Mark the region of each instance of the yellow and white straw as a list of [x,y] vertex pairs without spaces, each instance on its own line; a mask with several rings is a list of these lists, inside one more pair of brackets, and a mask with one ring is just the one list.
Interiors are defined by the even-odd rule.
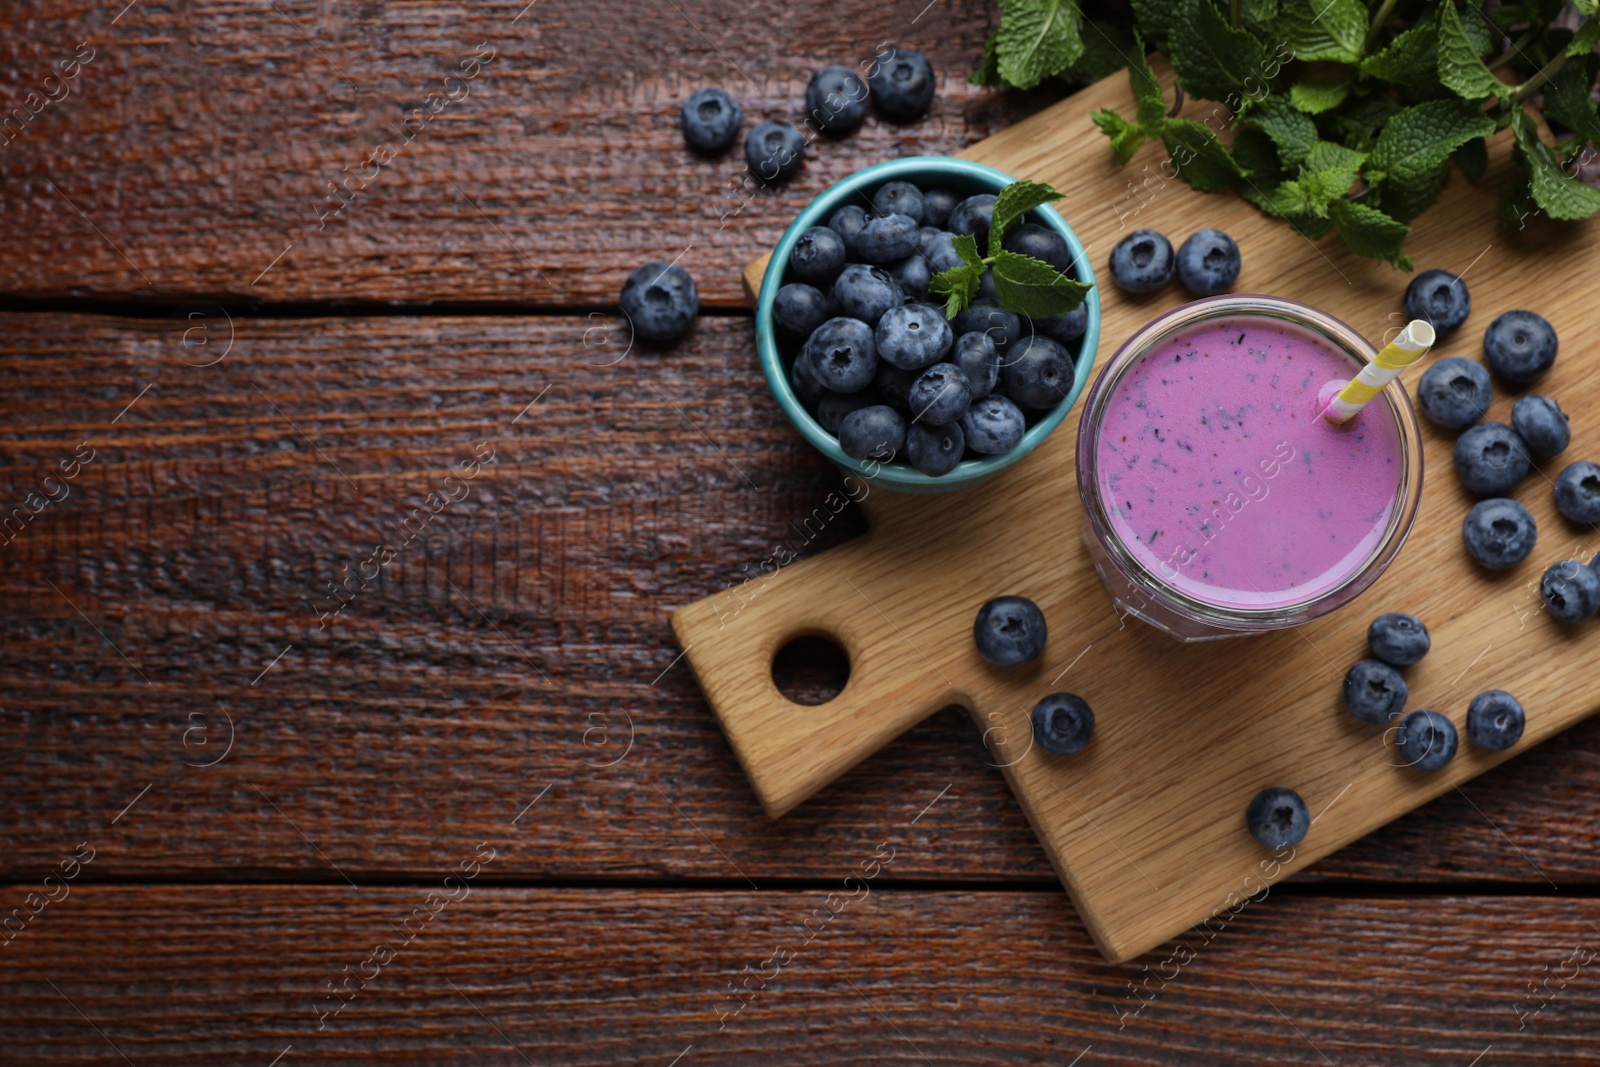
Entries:
[[1332,422],[1341,423],[1349,420],[1407,367],[1421,359],[1436,341],[1435,330],[1427,320],[1417,319],[1411,321],[1391,343],[1378,353],[1374,360],[1362,369],[1354,380],[1345,385],[1330,402],[1322,414]]

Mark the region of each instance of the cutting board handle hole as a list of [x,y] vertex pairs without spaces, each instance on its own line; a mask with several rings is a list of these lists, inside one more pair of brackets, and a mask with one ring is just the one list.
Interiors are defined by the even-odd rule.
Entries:
[[836,639],[820,632],[812,631],[797,635],[778,649],[771,665],[772,679],[779,692],[792,703],[807,706],[823,705],[836,698],[848,682],[851,668],[849,655]]

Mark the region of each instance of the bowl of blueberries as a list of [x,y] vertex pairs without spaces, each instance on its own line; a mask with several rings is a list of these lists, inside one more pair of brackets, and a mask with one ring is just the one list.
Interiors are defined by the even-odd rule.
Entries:
[[[775,247],[756,305],[756,331],[760,363],[772,392],[789,419],[809,442],[846,472],[907,493],[948,491],[985,481],[1038,446],[1060,423],[1084,390],[1100,332],[1100,305],[1094,288],[1074,311],[1058,318],[1033,320],[1002,307],[987,272],[971,305],[948,319],[943,297],[928,290],[934,276],[963,262],[951,242],[960,234],[972,235],[983,252],[997,195],[1015,179],[988,166],[948,157],[908,157],[870,166],[824,191],[798,215]],[[1005,248],[1042,260],[1078,282],[1092,285],[1095,279],[1082,243],[1056,211],[1046,204],[1031,210],[1004,234]]]

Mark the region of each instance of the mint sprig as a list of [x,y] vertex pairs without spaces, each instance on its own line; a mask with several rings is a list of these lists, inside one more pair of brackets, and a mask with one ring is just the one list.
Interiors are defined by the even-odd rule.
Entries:
[[1003,248],[1004,235],[1030,210],[1062,198],[1062,194],[1044,182],[1018,181],[1004,188],[995,201],[988,241],[989,256],[982,256],[973,235],[959,234],[951,241],[963,264],[941,272],[930,282],[930,291],[946,297],[946,318],[953,318],[973,302],[985,272],[992,270],[999,304],[1009,310],[1033,318],[1046,319],[1066,315],[1077,308],[1093,285],[1076,281],[1042,260]]

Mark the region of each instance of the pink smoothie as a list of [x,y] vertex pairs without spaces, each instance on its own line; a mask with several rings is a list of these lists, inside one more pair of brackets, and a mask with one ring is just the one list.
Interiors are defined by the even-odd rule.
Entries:
[[1139,563],[1175,589],[1198,600],[1228,607],[1271,608],[1307,601],[1337,586],[1362,568],[1377,546],[1390,520],[1402,471],[1400,432],[1385,404],[1375,399],[1351,422],[1338,426],[1318,416],[1317,394],[1329,380],[1353,378],[1362,364],[1309,331],[1278,319],[1244,316],[1201,323],[1158,343],[1124,373],[1105,407],[1096,440],[1099,489],[1113,529]]

